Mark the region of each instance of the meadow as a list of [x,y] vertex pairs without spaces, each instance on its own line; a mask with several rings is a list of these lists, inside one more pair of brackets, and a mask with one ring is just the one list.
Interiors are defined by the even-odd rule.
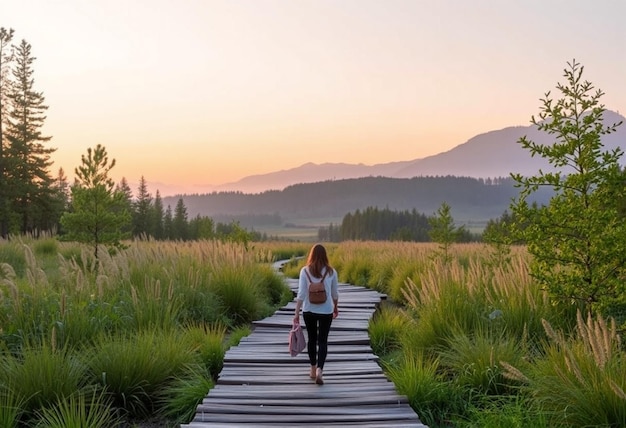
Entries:
[[[93,427],[137,427],[153,417],[171,427],[190,419],[198,403],[213,385],[227,349],[250,332],[250,321],[267,316],[293,298],[283,279],[272,270],[270,261],[292,259],[283,269],[285,275],[296,277],[310,243],[266,242],[245,246],[209,241],[177,243],[134,241],[126,249],[104,256],[98,264],[84,247],[49,238],[37,240],[14,240],[0,243],[0,426]],[[626,426],[626,360],[618,326],[575,305],[555,304],[528,274],[528,255],[524,247],[513,247],[509,252],[479,244],[454,244],[444,259],[437,244],[390,242],[346,242],[327,245],[331,262],[339,273],[340,281],[370,287],[388,295],[369,325],[371,344],[389,378],[407,398],[424,423],[432,427],[507,427]]]
[[[377,312],[369,325],[370,341],[374,352],[381,357],[381,365],[400,393],[405,394],[422,421],[431,427],[626,427],[626,357],[618,329],[614,322],[585,312],[584,308],[571,304],[557,304],[531,279],[528,269],[529,256],[524,247],[514,247],[507,251],[491,248],[483,244],[455,244],[449,249],[451,258],[444,258],[437,244],[374,242],[348,242],[329,246],[329,256],[342,281],[370,287],[386,294],[388,298]],[[296,274],[300,263],[295,261],[284,271],[290,275]]]
[[132,427],[156,418],[162,426],[174,426],[191,419],[198,404],[213,385],[221,368],[226,350],[250,333],[250,321],[266,317],[292,298],[292,293],[270,265],[273,255],[266,250],[254,251],[239,245],[209,241],[172,243],[141,241],[130,242],[127,248],[115,253],[102,252],[98,262],[93,258],[92,250],[78,244],[59,242],[53,238],[36,240],[14,239],[0,243],[0,395],[0,426],[91,427]]

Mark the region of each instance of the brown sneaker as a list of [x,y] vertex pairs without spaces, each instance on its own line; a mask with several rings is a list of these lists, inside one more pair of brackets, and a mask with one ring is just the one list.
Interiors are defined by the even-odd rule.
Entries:
[[312,379],[316,379],[316,366],[311,366],[310,373],[310,378]]

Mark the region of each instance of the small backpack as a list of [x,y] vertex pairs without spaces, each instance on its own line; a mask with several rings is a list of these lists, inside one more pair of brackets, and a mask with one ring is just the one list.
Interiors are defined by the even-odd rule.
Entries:
[[313,282],[310,277],[307,269],[305,269],[306,275],[310,283],[308,290],[309,301],[314,304],[321,304],[326,302],[327,298],[326,290],[324,284],[324,280],[326,276],[327,270],[324,274],[320,282]]

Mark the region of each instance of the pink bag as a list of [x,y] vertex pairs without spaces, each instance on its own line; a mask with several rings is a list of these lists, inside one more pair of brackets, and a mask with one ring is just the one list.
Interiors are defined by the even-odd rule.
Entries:
[[291,356],[294,357],[296,356],[306,348],[306,343],[303,331],[299,323],[294,322],[291,330],[289,336],[289,351]]

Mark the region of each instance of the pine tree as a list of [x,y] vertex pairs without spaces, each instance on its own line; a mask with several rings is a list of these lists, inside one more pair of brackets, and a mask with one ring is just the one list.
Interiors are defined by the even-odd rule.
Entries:
[[439,244],[439,251],[445,264],[450,260],[451,257],[449,251],[453,243],[457,242],[457,238],[459,234],[463,229],[455,227],[453,218],[450,212],[450,206],[445,202],[443,202],[437,212],[438,214],[428,219],[431,227],[429,234],[433,241]]
[[173,226],[173,219],[172,210],[170,205],[168,205],[165,212],[163,219],[163,239],[168,240],[176,239]]
[[147,184],[144,176],[141,176],[140,182],[137,191],[137,197],[134,204],[133,217],[133,236],[148,236],[151,234],[152,228],[153,215],[152,198],[148,190]]
[[10,160],[7,171],[8,184],[11,190],[12,208],[20,217],[20,231],[24,233],[40,225],[35,223],[34,211],[39,210],[42,217],[52,214],[47,211],[54,197],[49,169],[52,164],[50,156],[56,149],[43,146],[52,138],[41,133],[46,117],[44,113],[47,109],[43,93],[34,91],[34,84],[32,64],[36,58],[32,56],[30,44],[23,40],[15,49],[15,62],[12,72],[14,81],[8,96],[11,104],[6,132],[8,143],[7,155]]
[[115,190],[113,181],[108,177],[108,173],[115,165],[115,159],[110,162],[105,148],[98,144],[95,149],[88,148],[87,156],[82,155],[82,165],[75,169],[77,180],[71,189],[72,199],[72,212],[66,212],[61,219],[61,223],[66,233],[65,238],[93,245],[95,258],[98,259],[99,245],[106,244],[120,248],[122,239],[127,238],[122,231],[131,223],[131,214],[125,209],[126,204],[125,195],[122,191]]
[[162,240],[166,238],[164,227],[164,215],[165,215],[161,196],[159,190],[157,189],[155,196],[152,212],[152,230],[151,235],[157,240]]
[[[120,206],[116,208],[119,212],[124,211],[129,213],[132,219],[133,211],[133,197],[132,190],[126,178],[122,177],[119,183],[116,185],[115,192],[121,195],[121,199]],[[126,236],[132,236],[132,221],[123,227],[122,233]]]
[[9,213],[8,186],[6,176],[6,149],[8,145],[4,132],[8,121],[8,96],[11,87],[10,72],[10,66],[13,60],[13,51],[10,45],[14,34],[14,30],[0,27],[0,238],[7,238],[9,231]]
[[173,220],[172,227],[173,231],[174,239],[186,240],[189,238],[188,233],[188,217],[187,210],[185,206],[182,198],[179,198],[175,207]]

